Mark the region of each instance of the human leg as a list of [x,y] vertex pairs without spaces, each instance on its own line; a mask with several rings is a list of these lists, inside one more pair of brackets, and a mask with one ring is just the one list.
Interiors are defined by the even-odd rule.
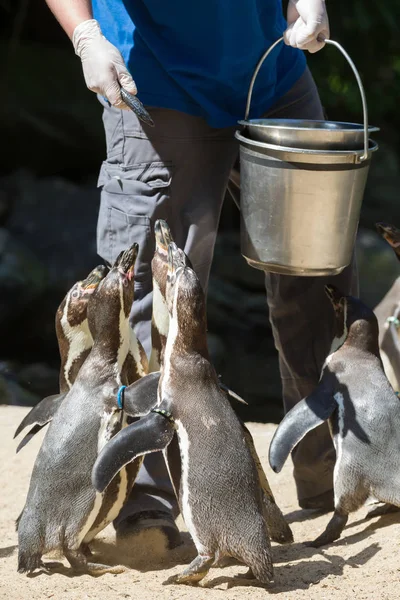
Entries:
[[[333,277],[299,277],[266,273],[266,286],[270,317],[275,343],[279,353],[279,361],[282,383],[284,409],[285,413],[295,404],[310,393],[318,383],[323,363],[329,350],[333,335],[334,320],[330,304],[324,292],[324,287],[328,282],[336,285],[345,293],[358,294],[357,272],[354,260],[340,275]],[[300,506],[307,508],[333,508],[333,470],[335,462],[335,452],[327,424],[323,424],[305,436],[292,453],[294,472]],[[263,116],[267,118],[291,118],[323,120],[324,114],[315,84],[308,69],[284,97]],[[229,184],[232,195],[238,197],[240,181],[237,171],[232,174]]]

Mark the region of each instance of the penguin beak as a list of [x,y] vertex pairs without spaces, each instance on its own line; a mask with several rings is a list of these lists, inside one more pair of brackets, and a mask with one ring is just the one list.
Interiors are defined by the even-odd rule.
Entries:
[[134,269],[136,260],[138,253],[138,244],[134,243],[131,247],[124,251],[123,255],[120,259],[118,267],[120,271],[127,275],[128,280],[132,280],[134,273]]
[[171,274],[175,273],[177,265],[176,266],[175,258],[177,254],[178,250],[177,246],[174,242],[170,242],[168,245],[168,269]]
[[99,265],[93,269],[86,279],[82,283],[82,289],[86,291],[93,290],[97,287],[101,280],[104,279],[108,271],[107,267],[104,265]]
[[173,242],[173,240],[170,229],[166,221],[160,219],[155,222],[155,233],[156,245],[157,249],[166,252],[168,251],[168,245]]
[[343,303],[345,297],[343,293],[334,286],[332,285],[326,285],[325,288],[325,292],[332,304],[335,311],[340,310],[342,309]]
[[112,265],[110,263],[109,266],[111,268],[109,269],[118,267],[125,252],[126,251],[121,251]]
[[393,226],[389,224],[381,222],[376,223],[376,228],[378,232],[388,243],[395,251],[400,261],[400,230]]

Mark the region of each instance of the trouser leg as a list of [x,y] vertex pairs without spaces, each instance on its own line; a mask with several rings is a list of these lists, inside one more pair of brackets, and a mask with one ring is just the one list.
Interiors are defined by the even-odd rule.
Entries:
[[[135,241],[140,245],[135,270],[135,298],[130,319],[137,335],[149,355],[151,345],[152,282],[150,262],[154,252],[154,220],[161,218],[167,221],[177,244],[187,253],[206,291],[222,203],[228,179],[237,151],[233,128],[221,130],[211,129],[202,119],[165,109],[149,109],[155,122],[154,129],[143,127],[134,114],[105,106],[103,117],[107,140],[107,160],[103,165],[99,182],[102,188],[98,228],[98,253],[112,263],[120,251]],[[121,513],[119,519],[139,511],[147,510],[168,509],[176,516],[178,509],[161,452],[146,456],[131,497]]]
[[[282,382],[283,402],[285,412],[313,390],[318,383],[323,363],[328,353],[333,336],[334,321],[332,308],[324,292],[324,287],[328,282],[334,284],[345,293],[359,294],[356,268],[354,260],[340,275],[333,277],[298,277],[266,273],[265,279],[270,318],[276,347],[279,353],[279,363]],[[335,460],[335,453],[327,423],[308,433],[298,445],[292,454],[298,498],[301,505],[307,506],[307,499],[329,492],[333,487],[333,471]],[[310,73],[307,69],[304,74],[287,94],[264,116],[268,118],[292,118],[322,120],[324,116],[317,90]],[[230,190],[235,196],[238,190],[238,172],[230,178]]]
[[[334,317],[331,305],[324,291],[324,286],[328,283],[334,284],[346,294],[358,292],[356,269],[354,261],[338,276],[309,278],[270,274],[266,274],[266,289],[275,342],[279,352],[283,392],[284,410],[288,411],[291,407],[312,391],[318,383],[323,363],[328,353],[334,334]],[[332,441],[327,423],[308,433],[298,445],[292,455],[297,492],[300,504],[307,506],[307,499],[320,495],[333,489],[333,470],[336,457]],[[289,94],[289,98],[285,98],[268,114],[278,118],[324,119],[323,112],[318,93],[309,71],[306,72]]]

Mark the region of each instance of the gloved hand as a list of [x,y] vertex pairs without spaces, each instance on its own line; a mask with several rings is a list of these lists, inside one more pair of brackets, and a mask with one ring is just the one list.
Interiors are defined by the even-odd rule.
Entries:
[[286,44],[303,50],[307,50],[311,53],[315,53],[324,46],[323,42],[317,41],[317,37],[321,34],[321,38],[329,38],[329,22],[325,4],[325,0],[289,0],[287,15],[287,19],[288,27],[284,33],[284,40]]
[[92,19],[81,22],[74,30],[72,40],[75,52],[81,59],[85,81],[88,88],[92,91],[98,93],[107,98],[110,103],[117,108],[124,109],[130,109],[121,99],[120,90],[121,86],[133,95],[137,93],[136,85],[128,71],[122,56],[118,49],[103,36],[99,24],[96,20]]

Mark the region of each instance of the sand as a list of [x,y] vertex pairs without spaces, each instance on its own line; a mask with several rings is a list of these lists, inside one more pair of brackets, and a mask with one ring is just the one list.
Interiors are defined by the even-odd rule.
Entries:
[[0,599],[110,600],[123,599],[158,600],[215,600],[264,599],[270,594],[281,600],[314,599],[325,600],[398,599],[400,595],[400,513],[365,520],[366,507],[351,516],[341,539],[321,549],[308,548],[302,543],[315,538],[322,530],[331,516],[298,509],[290,460],[280,475],[274,474],[267,464],[267,450],[276,425],[249,424],[258,450],[277,501],[292,527],[295,540],[293,544],[285,546],[273,544],[273,557],[275,569],[274,582],[266,587],[250,584],[240,577],[247,569],[241,566],[212,569],[200,588],[168,583],[168,579],[181,571],[196,554],[189,535],[179,519],[179,525],[183,532],[184,544],[172,551],[165,551],[162,536],[146,535],[123,548],[116,546],[112,525],[103,531],[93,543],[92,548],[97,560],[115,565],[122,564],[128,568],[125,572],[117,575],[108,573],[96,578],[86,575],[77,576],[72,574],[67,562],[63,559],[51,574],[41,573],[29,577],[17,573],[17,539],[14,522],[24,504],[32,467],[43,436],[40,434],[15,456],[16,441],[12,439],[16,426],[27,412],[27,408],[0,406],[0,478],[1,482],[0,513]]

